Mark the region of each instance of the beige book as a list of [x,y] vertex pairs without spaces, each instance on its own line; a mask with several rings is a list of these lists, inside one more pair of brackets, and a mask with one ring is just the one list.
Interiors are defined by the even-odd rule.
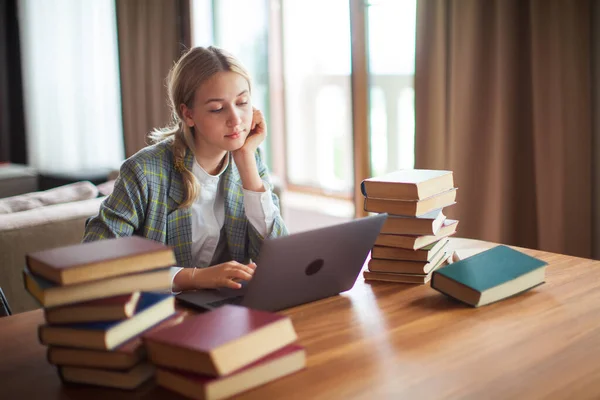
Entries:
[[395,247],[414,250],[419,249],[456,233],[459,220],[446,219],[441,229],[439,230],[437,235],[412,236],[406,235],[400,235],[380,234],[377,238],[374,244],[376,246],[380,246]]
[[363,276],[365,280],[370,280],[390,282],[403,283],[423,284],[428,283],[431,279],[432,273],[436,270],[446,265],[447,265],[447,261],[451,256],[451,254],[446,253],[445,257],[442,260],[434,269],[427,274],[409,274],[395,273],[373,272],[367,270],[363,271]]
[[393,200],[385,199],[365,198],[364,203],[364,210],[369,212],[386,213],[394,215],[413,216],[421,216],[435,210],[455,204],[457,189],[453,188],[445,192],[417,201]]

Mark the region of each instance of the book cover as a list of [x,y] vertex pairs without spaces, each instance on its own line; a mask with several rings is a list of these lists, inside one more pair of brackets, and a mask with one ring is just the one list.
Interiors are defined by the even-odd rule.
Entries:
[[82,323],[65,325],[43,325],[39,327],[40,342],[45,345],[51,345],[103,350],[111,350],[175,313],[174,298],[171,294],[147,292],[142,294],[135,312],[131,318],[119,321]]
[[150,359],[157,365],[174,368],[215,376],[225,375],[250,363],[296,340],[297,336],[289,317],[275,313],[255,310],[239,306],[227,305],[215,310],[188,318],[178,326],[142,335],[148,350]]
[[214,377],[171,369],[158,368],[156,375],[157,384],[161,386],[190,398],[208,400],[213,400],[227,398],[283,377],[303,369],[306,365],[306,357],[305,350],[302,346],[294,345],[289,345],[246,366],[241,369],[223,377]]
[[363,196],[367,197],[387,199],[410,200],[420,200],[448,190],[452,188],[454,184],[452,171],[436,170],[410,169],[406,169],[389,173],[381,176],[369,178],[362,181],[361,185],[361,189]]
[[63,285],[69,285],[122,275],[162,268],[176,264],[174,253],[170,247],[158,242],[138,236],[131,236],[72,245],[26,254],[26,263],[32,273],[53,282]]
[[440,240],[448,237],[456,233],[459,221],[458,220],[446,219],[436,235],[425,235],[421,236],[407,235],[400,235],[382,234],[378,235],[374,244],[376,246],[396,247],[413,250],[417,250]]
[[364,210],[377,213],[387,213],[393,215],[397,215],[415,217],[421,216],[437,209],[440,209],[455,204],[456,200],[457,187],[452,189],[418,201],[394,200],[387,199],[369,198],[364,198]]
[[91,300],[139,291],[154,291],[169,290],[171,286],[170,268],[165,268],[158,270],[110,278],[68,286],[62,286],[32,274],[26,266],[23,271],[23,276],[25,289],[44,307],[56,307]]
[[128,318],[132,316],[136,308],[141,293],[137,290],[136,292],[78,303],[71,305],[48,308],[44,309],[45,319],[48,324],[59,324],[85,322],[106,321],[113,321]]
[[473,306],[485,305],[522,292],[543,283],[545,278],[545,270],[547,263],[506,246],[500,245],[449,265],[433,273],[432,288]]

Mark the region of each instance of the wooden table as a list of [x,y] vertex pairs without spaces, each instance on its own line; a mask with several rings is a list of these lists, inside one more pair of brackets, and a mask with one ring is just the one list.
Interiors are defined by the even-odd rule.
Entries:
[[[429,287],[387,283],[365,283],[361,277],[352,290],[341,295],[288,310],[303,345],[308,349],[308,367],[303,371],[242,394],[241,399],[348,399],[352,398],[461,399],[600,399],[600,262],[531,250],[524,251],[548,262],[547,283],[520,296],[477,309],[466,307],[440,294]],[[45,348],[38,344],[35,327],[42,322],[42,312],[38,310],[0,319],[0,399],[111,399],[130,398],[159,399],[180,397],[150,382],[134,392],[76,386],[62,386],[55,370],[45,359]],[[454,239],[454,246],[465,247],[475,245],[469,241]]]

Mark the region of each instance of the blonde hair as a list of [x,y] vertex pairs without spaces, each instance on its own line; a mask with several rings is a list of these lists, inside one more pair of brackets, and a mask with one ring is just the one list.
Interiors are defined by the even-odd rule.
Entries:
[[185,190],[184,199],[179,208],[189,207],[199,195],[199,184],[192,172],[186,168],[184,160],[188,150],[193,154],[195,147],[194,136],[194,127],[189,127],[185,122],[180,106],[184,103],[189,109],[193,108],[196,90],[205,82],[218,72],[228,71],[237,73],[246,79],[251,89],[251,80],[247,71],[239,61],[232,55],[221,49],[211,46],[206,48],[200,47],[193,48],[184,53],[171,69],[167,77],[168,102],[172,113],[172,124],[167,127],[155,130],[149,134],[149,138],[155,143],[171,139],[175,166],[182,175]]

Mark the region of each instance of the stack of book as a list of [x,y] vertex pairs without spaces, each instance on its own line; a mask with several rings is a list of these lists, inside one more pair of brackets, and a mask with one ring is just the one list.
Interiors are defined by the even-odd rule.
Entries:
[[133,236],[62,247],[28,254],[26,258],[27,265],[23,273],[25,288],[44,308],[45,324],[38,327],[39,341],[48,347],[48,361],[56,366],[60,377],[65,382],[81,383],[126,389],[133,389],[152,377],[154,373],[154,367],[145,360],[145,354],[139,334],[149,329],[172,324],[179,320],[175,317],[174,298],[169,291],[171,284],[169,267],[175,264],[175,258],[171,248],[155,241]]
[[276,313],[254,310],[239,306],[227,305],[210,312],[190,317],[178,325],[142,335],[150,359],[157,367],[156,378],[157,384],[185,396],[196,399],[220,399],[229,397],[272,381],[300,370],[306,366],[305,349],[295,343],[297,336],[290,318]]
[[395,282],[424,284],[430,281],[432,272],[451,261],[451,253],[448,249],[448,237],[456,232],[458,221],[446,218],[444,208],[455,204],[457,189],[454,184],[452,171],[434,170],[420,170],[415,169],[397,171],[381,176],[367,179],[362,182],[361,189],[364,196],[364,209],[369,212],[388,213],[388,217],[373,247],[367,270],[363,272],[365,279]]

